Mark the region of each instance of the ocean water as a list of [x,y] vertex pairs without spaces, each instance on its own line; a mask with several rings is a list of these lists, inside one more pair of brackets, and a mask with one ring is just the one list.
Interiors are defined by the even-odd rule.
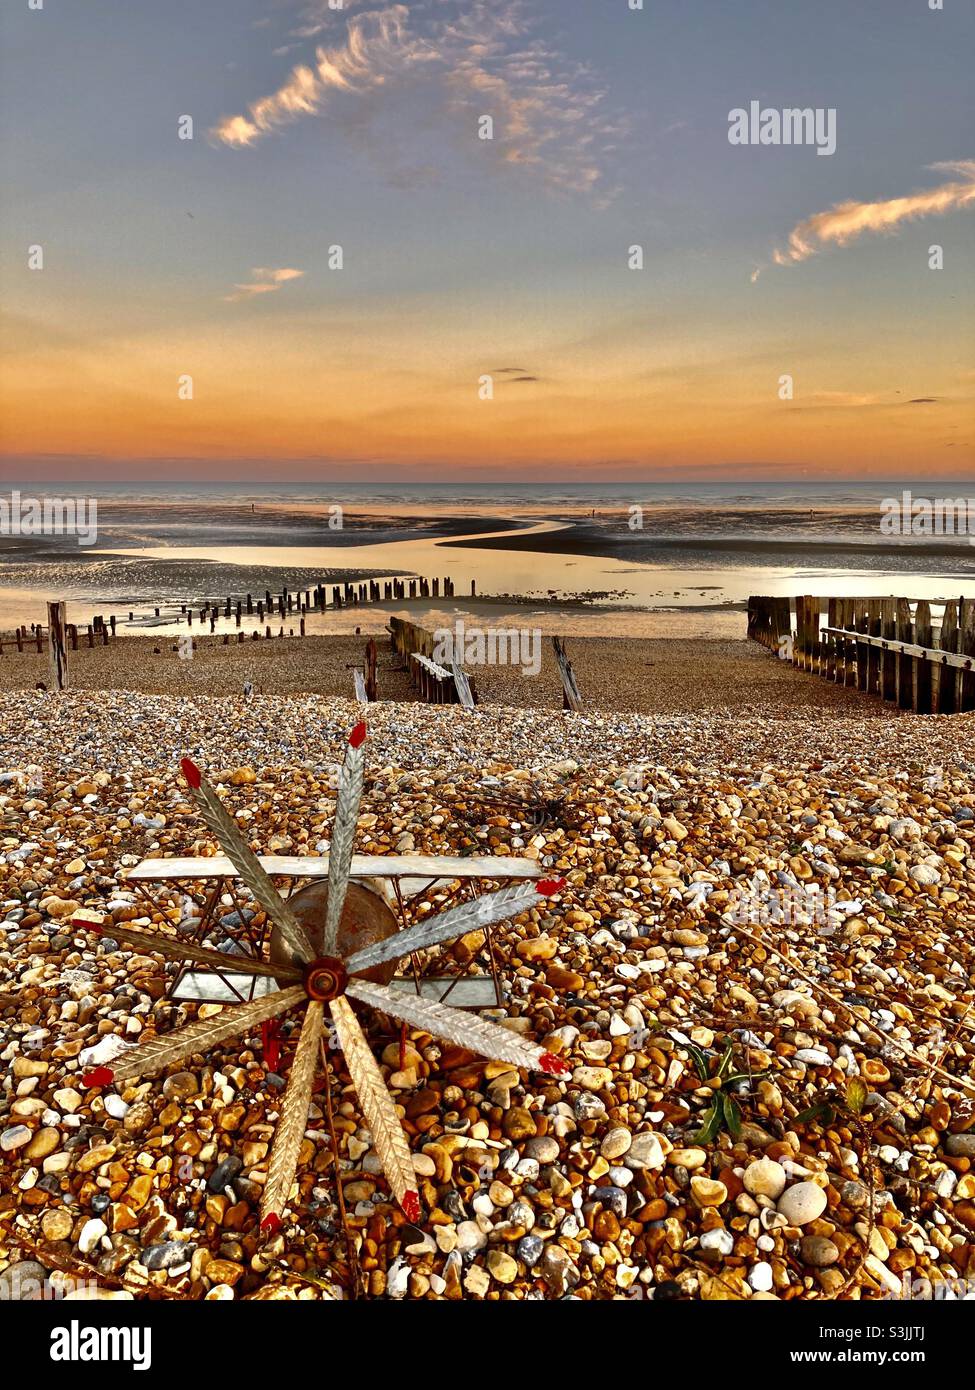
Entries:
[[[143,483],[45,484],[43,493],[23,482],[20,494],[97,501],[98,535],[95,546],[80,548],[72,537],[0,538],[0,627],[44,619],[46,598],[65,597],[77,622],[98,613],[149,615],[158,603],[165,621],[173,605],[232,594],[308,586],[346,571],[379,577],[398,573],[452,577],[458,596],[499,596],[526,622],[529,611],[545,626],[612,633],[650,630],[641,618],[683,610],[699,629],[703,614],[713,614],[711,630],[729,636],[744,626],[740,609],[750,592],[888,595],[938,600],[975,594],[975,550],[964,537],[892,538],[880,532],[881,505],[907,491],[915,497],[965,498],[975,487],[962,482],[553,484],[471,483],[357,486],[323,483]],[[389,613],[403,606],[356,615],[365,630],[382,630]],[[349,625],[348,614],[315,618],[308,630]],[[336,509],[341,509],[343,527],[333,530]]]

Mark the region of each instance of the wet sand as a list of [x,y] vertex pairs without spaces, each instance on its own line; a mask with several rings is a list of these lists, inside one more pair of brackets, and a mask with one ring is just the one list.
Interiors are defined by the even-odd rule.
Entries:
[[975,577],[975,551],[965,537],[930,540],[891,540],[869,532],[858,538],[838,538],[829,534],[762,535],[762,519],[750,514],[741,534],[688,533],[674,521],[658,515],[635,531],[628,528],[626,513],[593,519],[565,519],[561,528],[543,533],[501,535],[474,541],[463,538],[443,540],[443,548],[505,549],[510,551],[595,556],[644,563],[659,562],[664,556],[670,564],[689,563],[690,557],[714,554],[748,557],[743,563],[755,563],[755,557],[800,554],[822,565],[848,565],[852,554],[868,565],[880,560],[949,573],[963,572]]

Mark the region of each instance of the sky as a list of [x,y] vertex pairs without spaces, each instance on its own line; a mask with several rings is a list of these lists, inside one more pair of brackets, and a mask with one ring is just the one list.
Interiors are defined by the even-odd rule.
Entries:
[[[0,252],[0,477],[43,480],[576,481],[970,477],[974,475],[975,112],[970,77],[975,21],[971,0],[816,0],[642,0],[450,0],[394,4],[325,0],[6,0],[0,20],[0,176],[4,190]],[[732,111],[834,111],[835,152],[820,154],[815,143],[731,143]]]

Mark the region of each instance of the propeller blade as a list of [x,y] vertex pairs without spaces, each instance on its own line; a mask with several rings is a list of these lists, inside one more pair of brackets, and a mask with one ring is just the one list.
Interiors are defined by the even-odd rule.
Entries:
[[278,892],[213,788],[189,758],[181,760],[181,767],[205,822],[237,870],[243,881],[296,956],[306,963],[314,958],[315,952],[304,930],[285,901]]
[[358,974],[384,962],[400,958],[505,919],[515,917],[562,889],[562,880],[542,880],[527,886],[521,885],[511,886],[471,900],[354,953],[345,963],[349,974]]
[[73,918],[72,926],[110,937],[145,953],[155,952],[168,958],[181,961],[191,960],[218,970],[232,971],[253,976],[264,976],[291,981],[301,980],[301,973],[292,967],[271,965],[248,956],[239,956],[202,947],[189,941],[136,930],[111,923],[95,923],[85,919]]
[[365,723],[360,721],[353,729],[349,737],[345,759],[340,773],[336,809],[329,853],[328,892],[323,940],[323,955],[335,955],[338,930],[346,895],[353,852],[353,846],[363,786]]
[[382,1074],[358,1021],[346,998],[341,995],[331,1001],[330,1007],[339,1041],[379,1159],[394,1196],[410,1221],[418,1221],[421,1216],[419,1198],[410,1148]]
[[267,1178],[260,1205],[261,1229],[273,1233],[281,1225],[281,1213],[285,1208],[296,1171],[301,1142],[307,1125],[309,1105],[318,1061],[324,1014],[322,1002],[309,999],[296,1051],[291,1066],[271,1151]]
[[306,1000],[307,995],[303,986],[296,985],[250,1002],[226,1008],[212,1017],[191,1023],[171,1034],[154,1038],[121,1054],[110,1066],[100,1066],[82,1076],[84,1086],[104,1086],[136,1076],[152,1075],[170,1065],[207,1051],[229,1037],[246,1033],[266,1020],[284,1013]]
[[516,1067],[543,1071],[551,1075],[566,1075],[572,1070],[561,1058],[537,1045],[526,1042],[514,1032],[483,1018],[413,994],[393,990],[385,986],[357,980],[349,983],[346,993],[373,1008],[490,1059],[510,1063]]

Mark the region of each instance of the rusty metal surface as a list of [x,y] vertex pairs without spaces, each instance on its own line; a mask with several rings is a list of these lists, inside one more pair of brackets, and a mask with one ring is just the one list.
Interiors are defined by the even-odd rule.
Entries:
[[[345,959],[354,952],[397,933],[398,927],[394,913],[378,893],[359,883],[350,881],[338,932],[338,953]],[[327,881],[316,881],[294,893],[288,900],[290,908],[310,938],[317,953],[321,953],[328,896]],[[294,958],[275,927],[271,933],[270,958],[273,962],[292,963]],[[395,973],[396,963],[391,961],[366,972],[363,978],[379,983],[388,983]]]

